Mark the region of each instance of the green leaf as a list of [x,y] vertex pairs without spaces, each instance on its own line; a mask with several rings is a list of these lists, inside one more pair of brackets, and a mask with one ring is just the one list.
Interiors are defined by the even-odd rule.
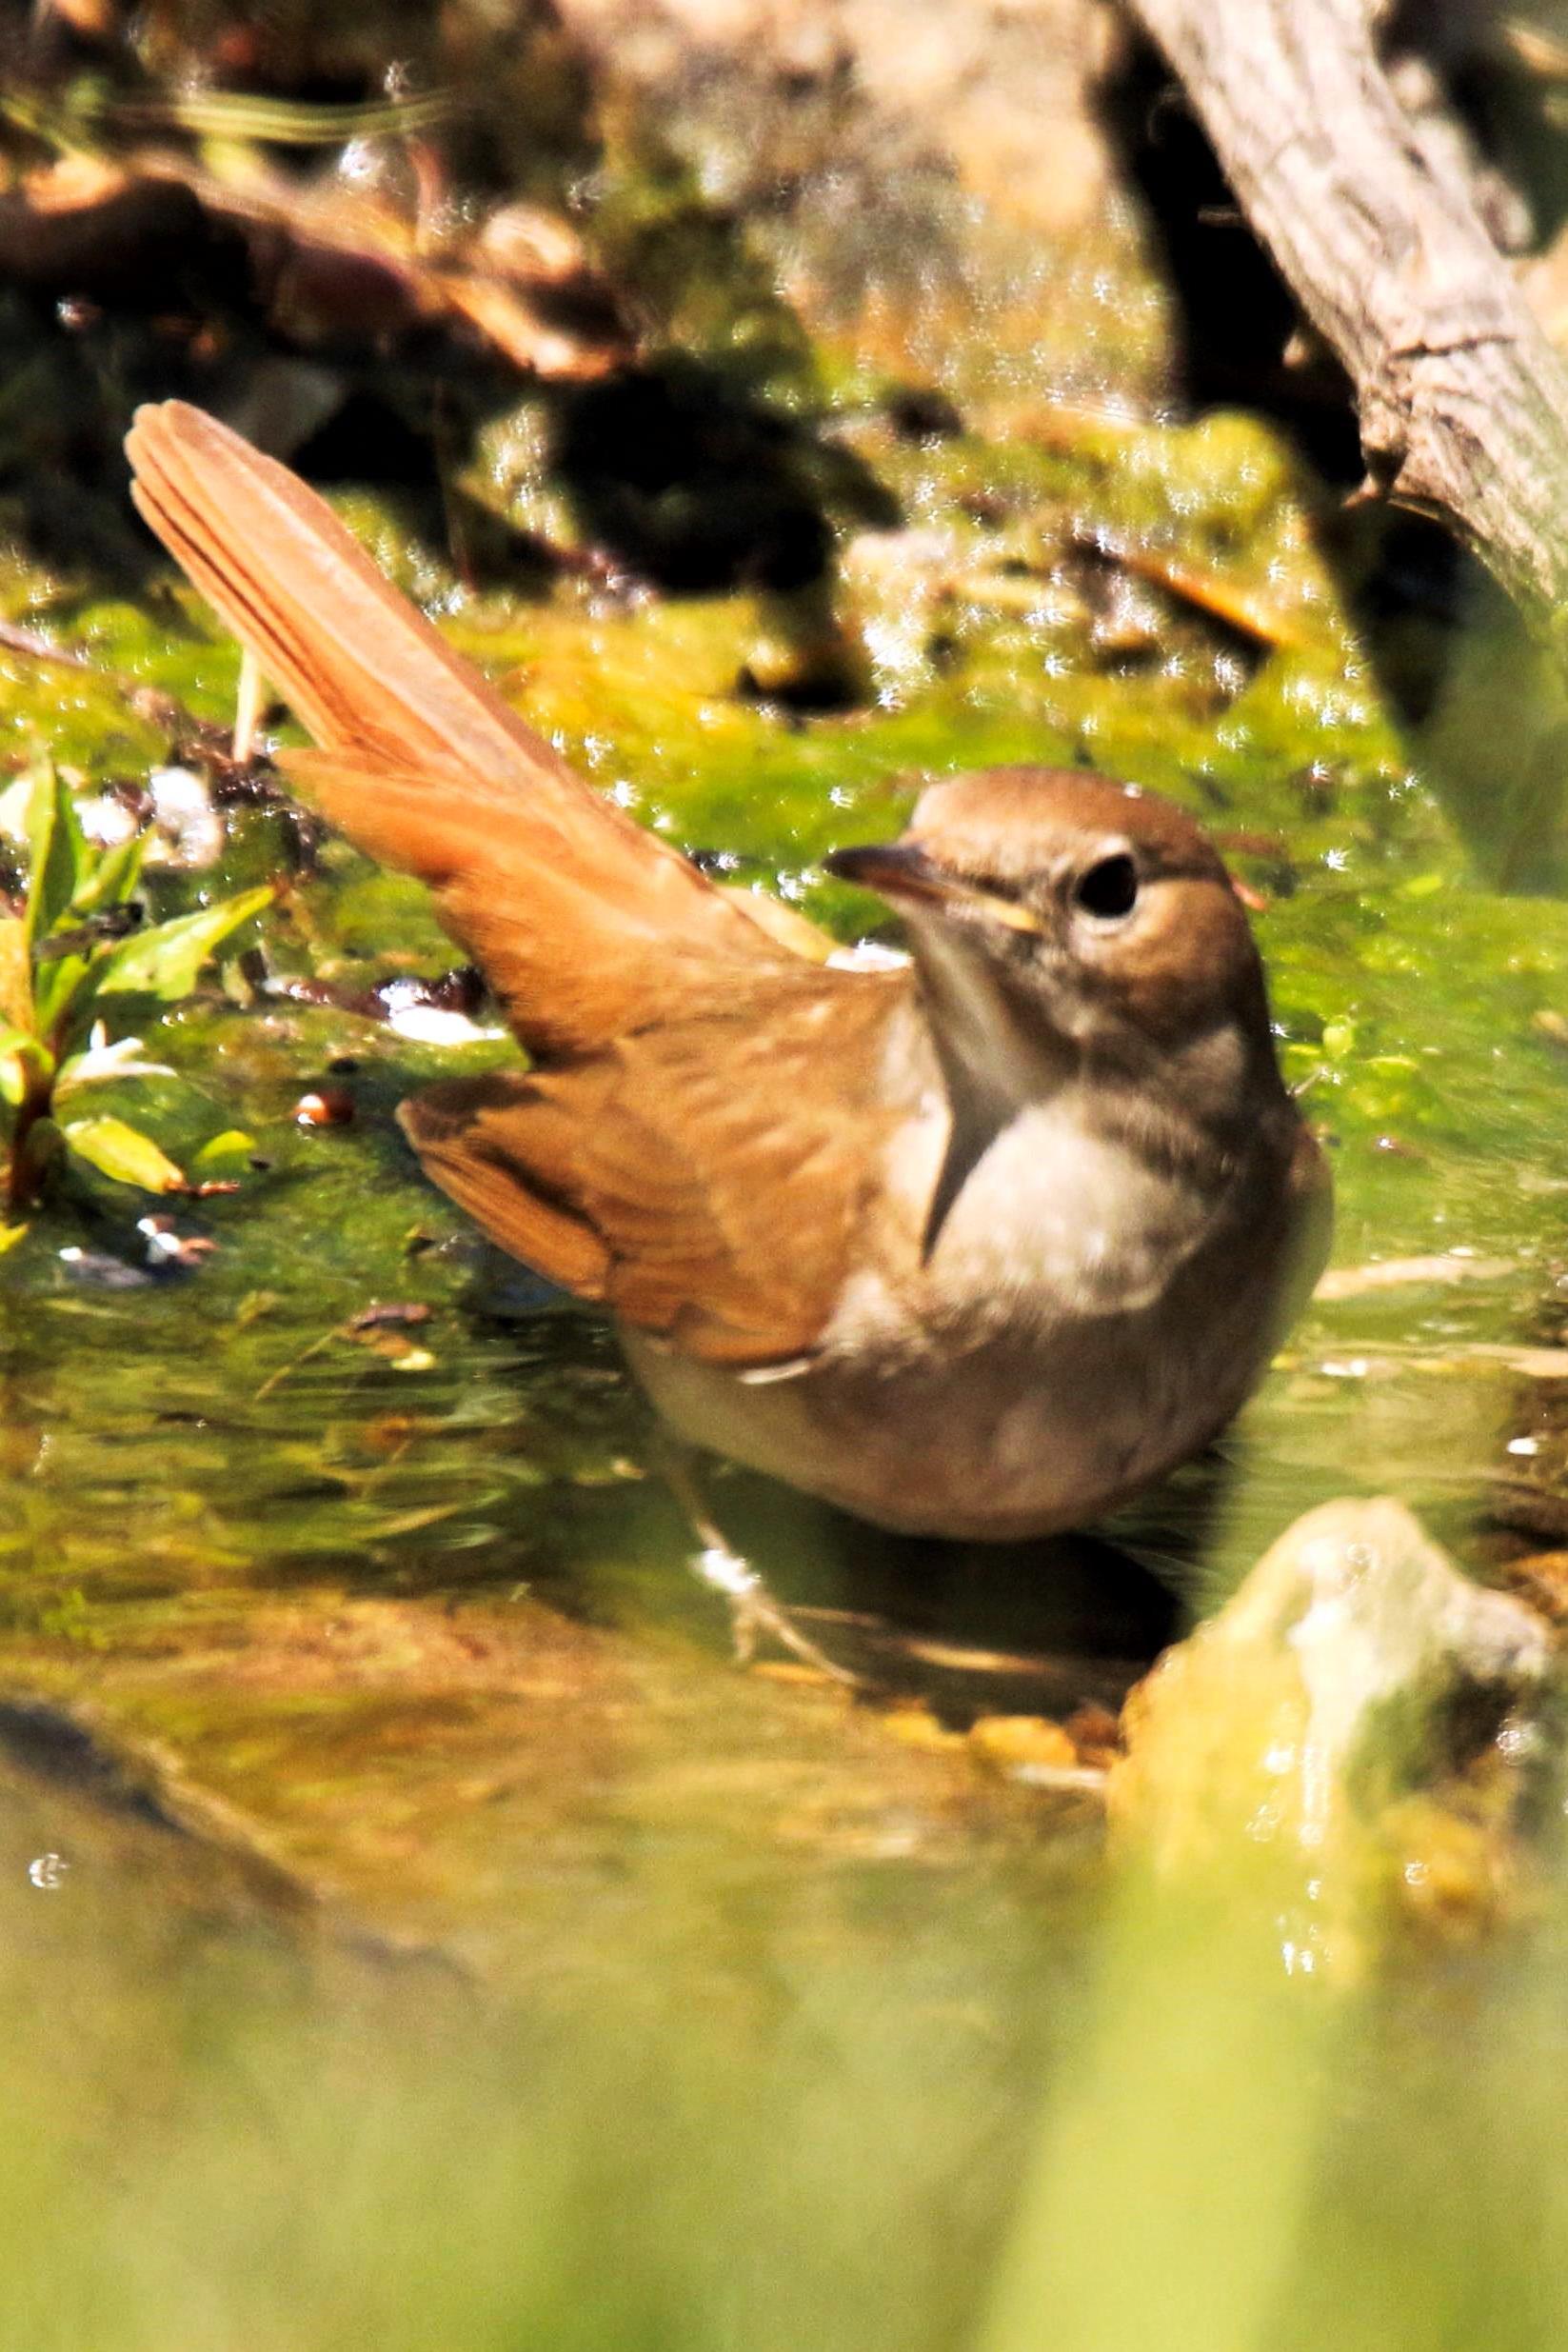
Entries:
[[89,914],[127,903],[136,888],[150,836],[145,829],[108,848],[93,860],[73,899],[73,911]]
[[255,1138],[243,1130],[228,1129],[211,1138],[196,1153],[190,1163],[191,1174],[206,1177],[234,1172],[246,1166],[257,1147]]
[[51,1038],[57,1044],[63,1041],[67,1015],[89,969],[89,959],[72,953],[34,966],[34,1017],[40,1035]]
[[29,886],[24,916],[25,936],[29,946],[50,927],[45,915],[46,878],[56,813],[56,779],[51,766],[41,765],[32,776],[26,812],[26,830],[29,858]]
[[186,1181],[182,1172],[149,1137],[117,1118],[106,1116],[68,1123],[62,1131],[70,1153],[111,1179],[155,1193],[185,1189]]
[[12,1107],[19,1106],[29,1090],[29,1065],[47,1081],[53,1075],[53,1058],[49,1049],[25,1029],[8,1028],[0,1031],[0,1099]]
[[30,947],[47,937],[69,909],[77,889],[87,873],[89,854],[69,788],[50,765],[45,765],[37,770],[29,806],[30,881],[25,920],[27,940]]
[[264,886],[138,933],[114,948],[94,967],[94,998],[109,994],[147,994],[168,1004],[189,994],[204,962],[222,940],[270,903],[274,895],[271,886]]

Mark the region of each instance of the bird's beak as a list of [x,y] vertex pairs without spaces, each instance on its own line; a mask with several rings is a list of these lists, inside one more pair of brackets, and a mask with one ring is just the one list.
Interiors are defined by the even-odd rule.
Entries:
[[838,878],[873,891],[893,903],[989,922],[1015,931],[1042,934],[1046,926],[1030,907],[984,890],[942,867],[915,843],[896,842],[851,847],[831,852],[822,861],[826,870]]

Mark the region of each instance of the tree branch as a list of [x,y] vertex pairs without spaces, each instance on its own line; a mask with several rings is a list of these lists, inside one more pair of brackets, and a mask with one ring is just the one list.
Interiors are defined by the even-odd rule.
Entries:
[[1242,208],[1308,316],[1347,369],[1356,392],[1370,480],[1393,499],[1445,523],[1477,553],[1568,669],[1568,376],[1483,226],[1463,180],[1402,112],[1376,54],[1366,0],[1129,0],[1181,80]]

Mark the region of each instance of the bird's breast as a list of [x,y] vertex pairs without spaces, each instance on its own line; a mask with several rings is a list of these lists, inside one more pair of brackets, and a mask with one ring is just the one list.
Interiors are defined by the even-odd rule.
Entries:
[[828,1335],[828,1346],[853,1350],[873,1342],[878,1328],[917,1324],[943,1336],[1039,1331],[1087,1317],[1138,1313],[1166,1290],[1177,1269],[1204,1245],[1221,1208],[1211,1184],[1150,1160],[1102,1127],[1077,1088],[1022,1108],[989,1140],[959,1184],[933,1238],[929,1213],[952,1142],[948,1122],[926,1106],[890,1139],[883,1200],[892,1213],[877,1219],[878,1236],[846,1284]]
[[1289,1271],[1292,1215],[1284,1161],[1263,1154],[1219,1191],[1153,1166],[1057,1106],[1020,1115],[971,1169],[927,1258],[921,1255],[921,1227],[945,1146],[917,1120],[894,1143],[877,1240],[849,1276],[819,1352],[780,1378],[731,1373],[627,1338],[633,1363],[659,1405],[685,1435],[892,1528],[995,1538],[1053,1531],[1102,1512],[1188,1456],[1222,1427],[1252,1387],[1273,1346]]

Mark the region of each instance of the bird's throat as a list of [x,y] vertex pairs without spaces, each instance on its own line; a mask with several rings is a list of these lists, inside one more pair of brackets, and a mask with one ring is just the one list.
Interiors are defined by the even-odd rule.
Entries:
[[921,925],[915,938],[921,1010],[945,1095],[949,1122],[947,1145],[925,1221],[922,1256],[928,1261],[963,1188],[990,1146],[1028,1106],[1047,1101],[1070,1079],[1075,1058],[1069,1046],[1039,1015],[1037,1007],[1020,999],[990,961],[968,950],[942,927]]
[[999,1138],[1034,1112],[1068,1108],[1086,1143],[1105,1145],[1161,1179],[1217,1192],[1226,1189],[1242,1162],[1267,1153],[1273,1127],[1291,1125],[1287,1100],[1271,1066],[1260,1072],[1238,1031],[1218,1029],[1167,1059],[1141,1054],[1133,1062],[1082,1023],[1076,1036],[1052,1021],[1047,997],[942,927],[922,926],[916,946],[921,1007],[948,1104],[948,1140],[925,1221],[923,1252],[928,1261],[962,1193]]
[[922,1007],[958,1126],[995,1130],[1026,1106],[1049,1099],[1071,1076],[1079,1057],[1072,1043],[1052,1026],[1039,998],[1017,986],[993,959],[976,951],[943,924],[911,926]]

